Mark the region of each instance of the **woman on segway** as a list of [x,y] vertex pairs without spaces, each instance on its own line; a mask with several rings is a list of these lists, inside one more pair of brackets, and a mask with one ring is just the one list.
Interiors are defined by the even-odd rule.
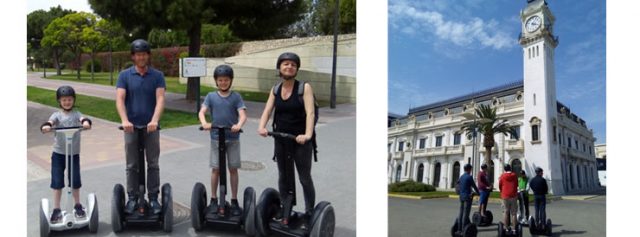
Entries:
[[[278,188],[281,196],[281,200],[285,200],[288,194],[288,190],[294,190],[288,186],[295,185],[295,181],[285,180],[284,176],[287,147],[293,143],[292,151],[295,165],[303,190],[305,202],[305,217],[308,219],[313,211],[315,203],[315,189],[311,175],[312,149],[312,145],[310,141],[313,135],[314,121],[315,116],[313,92],[311,86],[307,83],[301,83],[295,79],[300,67],[300,57],[294,53],[287,52],[282,54],[278,57],[276,66],[281,80],[280,86],[275,87],[270,94],[261,117],[258,129],[259,136],[268,137],[268,132],[266,126],[272,111],[275,109],[274,115],[273,128],[274,131],[292,134],[297,136],[294,143],[282,138],[275,138],[275,156],[279,172]],[[299,86],[304,86],[304,91],[302,100],[298,99],[297,91]],[[288,224],[288,213],[282,213],[282,224]]]

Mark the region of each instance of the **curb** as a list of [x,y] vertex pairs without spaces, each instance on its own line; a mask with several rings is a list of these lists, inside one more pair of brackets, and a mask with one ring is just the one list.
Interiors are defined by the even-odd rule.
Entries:
[[572,200],[583,201],[593,199],[597,197],[599,197],[599,195],[589,195],[585,196],[565,196],[559,197],[563,200]]
[[389,197],[401,198],[410,199],[420,200],[421,199],[426,199],[443,198],[447,198],[447,195],[443,195],[425,196],[415,196],[411,195],[395,194],[388,194]]

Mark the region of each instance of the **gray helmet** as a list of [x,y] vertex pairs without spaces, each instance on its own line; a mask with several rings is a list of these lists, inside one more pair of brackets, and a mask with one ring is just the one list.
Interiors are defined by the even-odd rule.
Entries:
[[135,39],[131,44],[131,54],[133,54],[137,52],[145,52],[149,53],[152,51],[148,42],[142,39]]
[[277,62],[276,68],[279,70],[280,68],[280,64],[285,60],[289,60],[294,61],[297,65],[297,69],[299,69],[301,65],[300,61],[300,57],[296,54],[291,52],[286,52],[284,53],[283,53],[278,57]]
[[468,171],[472,169],[473,168],[471,164],[466,164],[463,169],[465,170],[463,171]]
[[539,167],[538,166],[535,170],[536,174],[539,174],[543,172],[543,169]]
[[60,100],[60,97],[65,96],[72,96],[75,100],[76,96],[75,91],[72,87],[67,85],[63,85],[58,88],[56,92],[56,100]]
[[227,76],[231,78],[232,80],[234,77],[234,73],[232,68],[228,65],[223,64],[218,66],[214,69],[214,74],[213,76],[215,80],[218,76]]

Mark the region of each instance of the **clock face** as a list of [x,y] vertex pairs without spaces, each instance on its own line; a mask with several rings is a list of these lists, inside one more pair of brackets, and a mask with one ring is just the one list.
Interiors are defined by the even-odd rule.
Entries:
[[540,27],[541,23],[541,18],[538,16],[532,16],[534,17],[530,17],[526,22],[525,27],[527,31],[528,32],[532,32],[536,30]]

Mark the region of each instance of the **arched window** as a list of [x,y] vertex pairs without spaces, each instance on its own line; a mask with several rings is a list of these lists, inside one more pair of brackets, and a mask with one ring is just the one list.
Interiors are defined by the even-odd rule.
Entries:
[[522,165],[520,160],[518,159],[513,159],[511,163],[512,168],[512,172],[519,176],[520,172],[522,169]]
[[417,179],[416,177],[417,182],[422,182],[423,180],[424,169],[424,165],[422,164],[420,164],[418,168]]
[[438,161],[438,163],[436,163],[434,171],[434,175],[433,186],[435,187],[439,187],[440,176],[441,172],[441,165]]
[[536,117],[532,117],[529,122],[530,122],[531,130],[531,142],[534,143],[539,143],[540,141],[539,133],[541,122],[541,120],[540,119]]
[[455,185],[459,179],[460,175],[460,163],[456,161],[453,166],[453,172],[451,180],[451,188],[454,188],[455,186]]
[[538,141],[539,139],[539,129],[538,125],[532,125],[531,130],[532,128],[532,141]]
[[395,182],[400,182],[401,175],[402,165],[398,165],[397,170],[396,168],[396,173]]

